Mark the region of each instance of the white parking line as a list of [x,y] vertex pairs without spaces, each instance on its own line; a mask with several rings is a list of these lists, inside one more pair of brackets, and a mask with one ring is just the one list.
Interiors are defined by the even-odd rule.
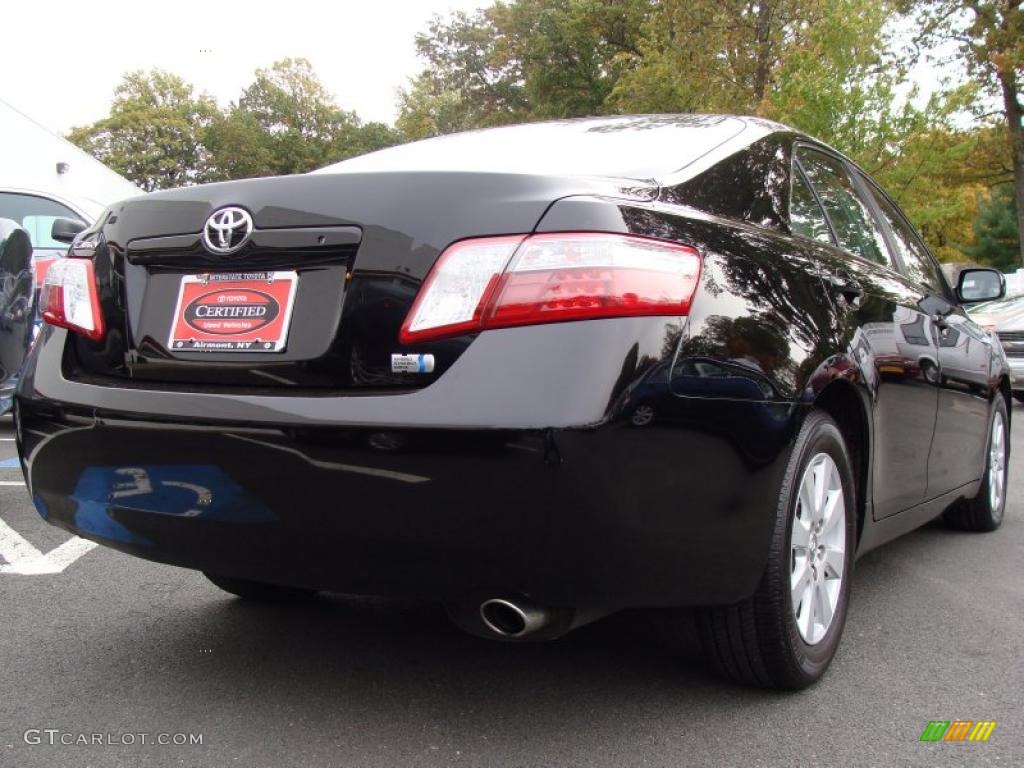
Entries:
[[0,486],[24,486],[26,482],[22,481],[0,481]]
[[0,574],[40,575],[61,573],[76,560],[97,546],[95,542],[75,537],[65,542],[48,553],[41,552],[0,519],[0,555],[8,563],[0,565]]

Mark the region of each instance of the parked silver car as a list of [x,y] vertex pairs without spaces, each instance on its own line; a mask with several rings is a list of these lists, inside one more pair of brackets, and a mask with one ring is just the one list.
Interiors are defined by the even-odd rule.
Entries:
[[968,306],[968,311],[973,320],[998,338],[1004,349],[1014,380],[1011,385],[1014,397],[1019,401],[1024,402],[1024,296],[1017,296]]

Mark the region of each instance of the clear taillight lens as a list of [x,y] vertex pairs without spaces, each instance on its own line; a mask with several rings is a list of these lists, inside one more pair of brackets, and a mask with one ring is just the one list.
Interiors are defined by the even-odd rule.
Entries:
[[401,330],[400,341],[408,344],[496,328],[576,320],[645,315],[688,315],[702,265],[698,252],[685,245],[639,237],[606,233],[557,233],[528,236],[485,238],[458,242],[444,252],[425,282]]
[[55,260],[47,269],[40,293],[40,304],[44,321],[56,326],[63,327],[86,336],[95,341],[103,340],[105,328],[99,302],[93,263],[88,259],[68,257]]

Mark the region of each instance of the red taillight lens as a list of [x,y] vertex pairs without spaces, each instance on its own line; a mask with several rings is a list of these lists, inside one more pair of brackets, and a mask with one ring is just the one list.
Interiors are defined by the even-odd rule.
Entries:
[[488,329],[575,320],[647,315],[687,315],[698,283],[702,263],[696,249],[670,242],[610,233],[555,233],[526,236],[490,238],[462,241],[446,250],[430,273],[401,329],[400,340],[408,344]]
[[90,259],[68,257],[55,260],[48,268],[40,292],[40,305],[44,321],[56,326],[63,327],[86,336],[95,341],[101,341],[105,334],[105,326],[99,302],[93,263]]
[[33,258],[33,266],[35,278],[35,283],[36,287],[41,287],[44,281],[46,273],[49,267],[55,260],[55,258]]

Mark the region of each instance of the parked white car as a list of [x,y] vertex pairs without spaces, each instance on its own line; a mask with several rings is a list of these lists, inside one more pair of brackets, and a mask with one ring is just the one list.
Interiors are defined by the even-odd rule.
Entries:
[[144,194],[142,190],[71,143],[51,132],[0,99],[0,243],[4,250],[4,265],[0,272],[0,287],[4,296],[2,310],[10,316],[0,317],[0,414],[8,410],[22,353],[16,348],[22,345],[20,326],[3,329],[13,322],[14,314],[25,312],[21,305],[27,306],[27,321],[32,323],[34,300],[30,285],[27,296],[20,296],[22,278],[12,266],[23,252],[24,242],[15,231],[27,233],[32,272],[36,289],[40,285],[48,265],[66,253],[71,238],[97,220],[106,207],[120,200]]
[[[142,190],[65,139],[55,134],[0,99],[0,218],[12,220],[26,230],[32,242],[37,278],[42,274],[42,264],[65,253],[68,244],[53,237],[55,224],[59,218],[87,225],[93,223],[107,206],[119,200],[143,194]],[[70,229],[66,224],[62,231],[66,236]]]

